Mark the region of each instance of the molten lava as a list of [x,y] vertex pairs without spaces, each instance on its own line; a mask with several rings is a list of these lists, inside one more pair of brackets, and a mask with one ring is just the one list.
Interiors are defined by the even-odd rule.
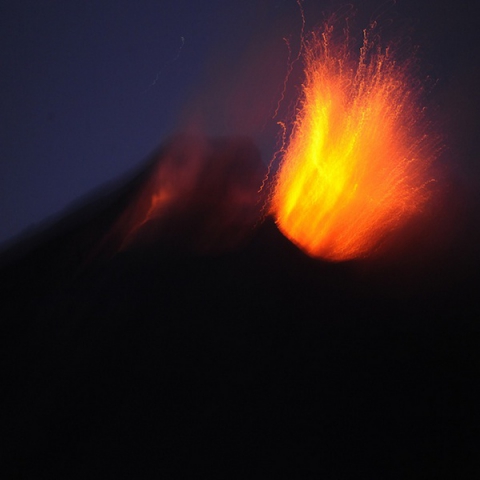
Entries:
[[411,62],[400,63],[395,59],[391,48],[382,49],[371,37],[371,32],[365,31],[359,58],[354,61],[349,54],[348,39],[338,43],[333,41],[333,27],[327,25],[321,34],[313,34],[304,49],[305,78],[297,116],[277,174],[272,201],[272,210],[281,231],[292,241],[312,256],[337,261],[367,256],[373,253],[383,237],[420,211],[429,194],[426,186],[429,181],[427,170],[435,155],[432,139],[426,132],[423,111],[419,106],[421,89],[411,76]]

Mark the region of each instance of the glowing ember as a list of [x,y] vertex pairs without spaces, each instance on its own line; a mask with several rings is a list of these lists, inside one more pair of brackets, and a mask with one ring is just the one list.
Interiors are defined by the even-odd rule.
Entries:
[[425,133],[422,111],[418,106],[421,90],[411,77],[409,63],[398,64],[389,48],[382,49],[370,39],[369,32],[365,31],[359,58],[355,61],[348,55],[348,38],[342,45],[336,45],[332,38],[333,27],[327,26],[321,35],[313,34],[304,51],[305,75],[299,111],[277,175],[272,201],[272,209],[280,229],[286,236],[312,256],[338,261],[370,255],[384,236],[420,210],[427,197],[427,169],[434,157],[431,139]]

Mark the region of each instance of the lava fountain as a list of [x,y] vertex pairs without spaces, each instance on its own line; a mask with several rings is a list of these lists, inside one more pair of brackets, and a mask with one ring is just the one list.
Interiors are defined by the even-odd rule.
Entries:
[[420,211],[431,193],[428,169],[435,157],[437,141],[428,131],[424,108],[420,105],[422,86],[413,76],[415,60],[399,61],[392,47],[382,48],[373,32],[376,25],[364,31],[363,42],[356,58],[351,56],[348,35],[340,42],[334,42],[333,26],[327,24],[322,31],[314,33],[305,41],[303,55],[305,74],[297,115],[294,121],[288,142],[281,152],[283,156],[276,176],[271,208],[280,229],[287,237],[310,255],[333,261],[339,261],[369,256],[375,252],[382,239]]

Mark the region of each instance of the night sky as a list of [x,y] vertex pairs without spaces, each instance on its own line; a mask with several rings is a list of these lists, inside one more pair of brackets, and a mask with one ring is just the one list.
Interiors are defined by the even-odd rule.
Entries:
[[[294,55],[298,48],[302,20],[296,0],[156,1],[25,0],[0,2],[0,53],[2,74],[0,78],[0,243],[10,239],[52,215],[58,215],[76,201],[107,182],[114,180],[138,167],[151,151],[175,131],[189,127],[210,135],[250,135],[257,143],[267,164],[273,154],[278,131],[273,113],[279,99],[288,64],[288,52],[284,39],[288,37]],[[362,27],[373,17],[385,23],[385,30],[399,31],[419,46],[423,74],[438,80],[428,99],[434,113],[432,120],[446,136],[446,148],[441,161],[448,166],[449,175],[474,199],[480,173],[475,145],[478,125],[480,70],[480,37],[474,0],[450,2],[399,0],[395,2],[359,2],[357,24]],[[322,22],[325,13],[349,11],[343,2],[304,0],[307,31]],[[293,74],[292,82],[300,80]],[[292,96],[285,103],[293,103]]]

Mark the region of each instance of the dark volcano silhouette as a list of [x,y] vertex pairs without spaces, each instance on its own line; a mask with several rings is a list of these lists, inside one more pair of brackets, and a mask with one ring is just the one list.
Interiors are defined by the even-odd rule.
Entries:
[[[366,271],[361,262],[331,264],[309,259],[280,234],[270,217],[261,222],[261,200],[253,206],[248,192],[256,195],[263,173],[258,150],[246,139],[205,140],[200,151],[196,140],[181,136],[159,150],[136,177],[67,216],[48,229],[3,252],[1,280],[1,394],[2,478],[249,478],[375,478],[404,479],[477,478],[480,472],[479,353],[480,337],[477,268],[472,268],[462,276],[447,269],[424,272],[414,283],[397,268]],[[147,211],[152,179],[175,145],[179,153],[202,152],[194,182],[168,207],[133,229],[135,213]],[[432,288],[416,288],[431,281]],[[242,192],[231,199],[229,191]]]

